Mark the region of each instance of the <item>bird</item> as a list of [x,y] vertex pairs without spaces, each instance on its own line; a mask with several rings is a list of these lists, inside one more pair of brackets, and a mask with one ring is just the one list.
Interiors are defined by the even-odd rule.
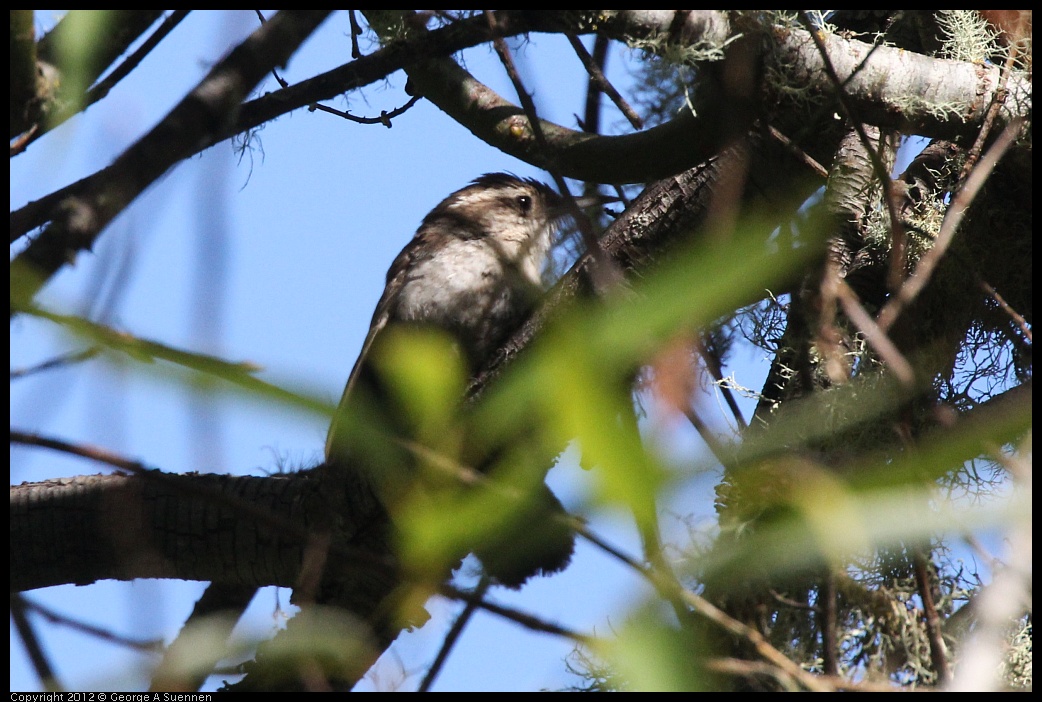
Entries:
[[[407,407],[382,376],[376,359],[383,344],[399,330],[422,328],[442,333],[456,350],[466,374],[474,375],[531,313],[544,293],[543,274],[558,226],[574,210],[561,195],[542,182],[502,172],[484,174],[447,196],[424,217],[415,234],[392,262],[365,341],[350,374],[327,437],[326,464],[362,465],[382,502],[393,501],[411,475],[408,465],[417,459],[401,446],[415,430]],[[473,549],[492,581],[517,589],[533,575],[554,573],[568,566],[574,546],[574,533],[564,525],[565,509],[542,481],[505,534]],[[579,208],[608,200],[595,196],[575,200]],[[391,439],[382,443],[372,441],[378,432]],[[360,443],[357,438],[360,416],[365,436]]]

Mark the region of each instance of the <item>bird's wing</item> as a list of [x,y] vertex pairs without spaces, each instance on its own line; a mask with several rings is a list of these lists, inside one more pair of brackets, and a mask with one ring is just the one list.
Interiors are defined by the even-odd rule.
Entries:
[[387,280],[384,292],[375,310],[368,333],[350,374],[332,422],[328,431],[325,449],[325,456],[328,461],[333,448],[335,432],[343,413],[347,411],[350,397],[376,338],[386,327],[391,317],[393,307],[400,295],[400,291],[405,282],[406,273],[409,268],[417,240],[413,239],[403,249],[394,260],[387,274]]

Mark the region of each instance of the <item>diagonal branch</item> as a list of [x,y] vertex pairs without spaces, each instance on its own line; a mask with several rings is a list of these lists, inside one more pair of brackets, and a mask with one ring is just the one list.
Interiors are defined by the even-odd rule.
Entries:
[[12,263],[12,295],[24,305],[63,266],[83,250],[91,248],[103,229],[131,202],[172,166],[195,153],[200,143],[206,143],[225,130],[245,97],[273,66],[284,64],[297,48],[328,15],[328,11],[285,11],[258,29],[216,66],[203,80],[165,119],[125,152],[88,187],[60,204],[59,211],[42,233]]
[[[87,107],[86,90],[162,14],[162,10],[74,10],[67,13],[50,32],[32,47],[32,58],[30,62],[34,78],[37,74],[44,79],[37,87],[35,98],[24,105],[20,96],[17,100],[20,109],[11,109],[10,138],[38,125],[33,134],[40,134],[54,127],[50,120],[58,112],[63,120]],[[80,52],[70,47],[83,47],[80,38],[89,32],[90,40],[86,51]],[[12,46],[12,61],[16,49]],[[16,82],[12,73],[12,85]]]
[[933,245],[921,259],[916,269],[888,301],[878,315],[878,327],[887,332],[903,311],[919,294],[924,288],[947,251],[968,209],[994,169],[1021,132],[1023,126],[1019,119],[1009,123],[967,178],[963,186],[955,195],[946,213],[940,230]]
[[[523,108],[505,99],[475,78],[449,57],[420,62],[408,67],[407,72],[416,91],[487,143],[526,162],[567,177],[602,183],[644,182],[676,173],[707,159],[735,136],[722,126],[730,124],[725,118],[726,107],[720,101],[708,102],[696,118],[687,110],[670,122],[642,133],[619,136],[599,136],[569,129],[543,119],[534,124]],[[619,39],[626,35],[618,33],[633,28],[624,18],[617,18],[614,32]],[[506,36],[510,28],[497,12],[497,34]]]
[[174,10],[138,48],[103,79],[95,84],[76,100],[66,99],[57,99],[59,108],[53,115],[49,115],[45,122],[24,140],[24,147],[56,128],[75,115],[106,97],[115,85],[132,72],[145,58],[188,14],[190,10]]
[[639,130],[643,128],[643,120],[626,101],[604,74],[595,58],[591,56],[577,36],[569,33],[568,39],[573,49],[582,62],[590,77],[590,81],[601,92],[608,96],[635,129]]

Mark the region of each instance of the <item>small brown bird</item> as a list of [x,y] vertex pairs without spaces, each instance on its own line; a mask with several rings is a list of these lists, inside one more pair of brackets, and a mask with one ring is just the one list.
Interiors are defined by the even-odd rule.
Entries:
[[[386,287],[377,307],[361,352],[353,368],[325,444],[327,464],[376,463],[373,452],[354,450],[339,438],[349,433],[341,424],[353,410],[379,416],[378,424],[397,434],[408,434],[408,424],[375,371],[370,356],[382,337],[393,327],[422,326],[443,330],[455,342],[470,373],[475,373],[531,313],[543,292],[542,275],[559,221],[569,212],[563,199],[543,183],[503,173],[485,174],[443,200],[423,220],[412,240],[401,251],[388,270]],[[566,566],[572,554],[574,535],[566,528],[549,529],[541,544],[527,543],[514,554],[509,544],[502,546],[503,553],[479,552],[486,569],[499,583],[517,587],[533,574],[556,572]],[[563,515],[563,507],[544,485],[530,516],[538,525],[562,521],[549,518],[553,514]],[[401,465],[390,469],[385,462],[383,468],[365,467],[372,472],[402,473]],[[581,208],[603,201],[597,198],[584,198],[578,203]],[[403,451],[392,460],[409,461]],[[377,474],[372,482],[382,482]]]

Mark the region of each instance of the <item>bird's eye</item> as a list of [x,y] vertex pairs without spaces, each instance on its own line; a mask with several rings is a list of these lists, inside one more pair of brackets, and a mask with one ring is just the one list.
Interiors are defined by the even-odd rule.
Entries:
[[517,197],[517,202],[519,209],[522,214],[527,214],[531,210],[532,204],[532,198],[527,195],[522,195]]

